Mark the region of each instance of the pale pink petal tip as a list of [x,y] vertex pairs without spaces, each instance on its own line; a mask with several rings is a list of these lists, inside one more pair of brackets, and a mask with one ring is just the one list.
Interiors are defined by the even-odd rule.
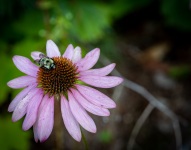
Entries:
[[26,74],[31,76],[36,77],[37,73],[39,68],[34,64],[27,58],[22,56],[14,56],[13,59],[13,61],[16,67],[22,72]]
[[111,64],[102,68],[94,69],[92,69],[80,72],[80,75],[83,76],[89,75],[100,76],[105,76],[109,74],[110,72],[111,74],[111,72],[115,67],[116,64],[114,63]]
[[61,99],[61,107],[62,117],[66,128],[69,133],[76,141],[80,142],[81,140],[81,132],[80,127],[78,123],[74,117],[70,109],[68,102],[64,96],[62,96]]
[[74,52],[74,48],[72,44],[69,44],[67,48],[66,49],[66,50],[63,55],[63,57],[67,58],[71,60],[73,56]]
[[59,50],[57,46],[52,40],[48,40],[46,46],[46,50],[48,58],[49,57],[53,57],[60,56],[61,55]]
[[28,105],[27,109],[27,113],[24,121],[22,127],[23,130],[25,131],[32,127],[36,120],[39,106],[42,99],[43,95],[42,91],[39,89],[38,93],[31,99]]
[[80,81],[81,80],[90,85],[101,88],[111,88],[116,86],[122,83],[123,79],[119,77],[113,76],[103,76],[105,77],[99,76],[95,76],[87,75],[89,76],[84,76],[80,77]]
[[87,86],[81,85],[76,85],[76,86],[78,90],[81,94],[82,95],[89,101],[94,104],[101,107],[106,108],[115,108],[116,106],[115,102],[107,96],[99,91],[93,88]]
[[36,51],[32,52],[31,53],[31,57],[35,60],[36,60],[40,59],[39,55],[43,53]]
[[34,88],[38,85],[37,84],[33,84],[24,89],[18,94],[16,96],[12,101],[9,106],[8,109],[9,112],[13,112],[18,104],[29,92],[31,90],[36,89]]
[[91,113],[99,116],[109,116],[110,114],[109,110],[107,109],[93,104],[84,98],[77,90],[73,89],[71,90],[75,98],[79,103],[80,105],[81,103],[81,106]]
[[12,117],[12,121],[14,122],[19,120],[20,119],[26,114],[27,110],[27,109],[29,102],[33,96],[37,93],[39,89],[37,88],[33,90],[28,93],[17,105],[13,113]]
[[54,122],[54,97],[49,98],[47,95],[45,95],[39,107],[38,116],[37,121],[36,121],[34,126],[36,126],[36,131],[33,133],[37,133],[37,136],[40,141],[40,142],[44,142],[50,135],[52,131]]
[[79,105],[79,104],[75,99],[71,93],[69,91],[68,95],[69,99],[69,105],[71,109],[71,111],[75,118],[83,128],[90,132],[95,133],[97,129],[96,130],[96,126],[93,120],[87,113],[81,105]]
[[89,69],[93,67],[97,62],[99,58],[100,54],[100,49],[98,48],[96,48],[94,49],[88,53],[87,53],[85,57],[78,62],[76,64],[78,68],[78,71],[84,71]]
[[78,63],[76,62],[80,61],[82,56],[81,55],[81,48],[77,46],[74,50],[74,53],[72,59],[73,63]]
[[29,76],[23,76],[16,78],[12,80],[7,83],[8,86],[15,89],[27,87],[28,86],[35,83],[36,82],[36,78]]
[[33,126],[33,130],[35,142],[38,143],[38,138],[39,140],[37,129],[37,125],[36,122]]

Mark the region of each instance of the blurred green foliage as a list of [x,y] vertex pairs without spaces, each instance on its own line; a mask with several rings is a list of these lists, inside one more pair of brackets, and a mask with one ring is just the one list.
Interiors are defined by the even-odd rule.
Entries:
[[[112,42],[116,38],[112,28],[113,23],[116,19],[121,18],[125,14],[131,13],[151,4],[155,0],[107,0],[103,1],[99,0],[91,0],[87,1],[79,0],[74,0],[70,1],[64,0],[13,0],[15,1],[0,0],[0,26],[1,30],[0,47],[0,59],[1,63],[0,84],[0,107],[2,111],[7,111],[7,108],[2,108],[6,102],[4,101],[8,99],[8,93],[13,93],[11,98],[13,98],[19,90],[12,90],[5,84],[10,80],[23,75],[14,65],[11,58],[15,55],[20,55],[30,57],[30,52],[38,50],[45,52],[46,39],[52,39],[58,44],[62,54],[69,43],[71,43],[76,46],[79,45],[85,50],[87,47],[92,48],[94,43],[99,43],[102,48],[102,51],[108,56],[114,56],[118,55],[117,49]],[[158,1],[160,10],[165,19],[165,24],[181,29],[191,31],[191,24],[190,5],[188,0],[181,1],[179,0],[165,0],[161,1]],[[0,141],[1,149],[27,149],[28,145],[28,134],[21,131],[19,123],[13,123],[6,117],[0,114]],[[111,140],[111,133],[107,131],[103,131],[99,136],[102,142],[107,142]],[[171,72],[173,75],[180,71],[175,70]],[[3,142],[7,140],[10,143]],[[21,142],[18,145],[17,141]]]
[[161,4],[161,11],[165,18],[166,24],[172,27],[176,28],[180,30],[191,31],[191,2],[188,0],[182,0],[184,1],[176,0],[163,0]]
[[98,138],[101,142],[106,143],[107,143],[111,142],[112,138],[112,133],[111,132],[107,130],[104,130],[98,134]]
[[0,118],[0,141],[1,149],[4,150],[24,150],[29,149],[29,140],[30,136],[29,132],[23,132],[21,128],[21,123],[19,122],[13,123],[10,118],[6,117],[4,119]]
[[175,66],[170,68],[169,73],[170,76],[175,79],[184,79],[190,76],[191,73],[190,66],[184,65],[180,66]]

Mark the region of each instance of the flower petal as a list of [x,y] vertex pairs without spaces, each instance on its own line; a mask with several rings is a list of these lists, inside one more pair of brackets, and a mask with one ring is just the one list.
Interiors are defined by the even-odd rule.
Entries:
[[96,126],[93,120],[87,113],[84,109],[85,108],[82,108],[74,98],[72,94],[69,92],[68,91],[69,105],[71,109],[72,113],[81,126],[88,131],[94,133],[96,132]]
[[68,102],[64,96],[62,96],[61,99],[61,110],[64,123],[66,128],[69,133],[76,141],[80,142],[81,140],[81,132],[80,127],[78,123],[74,117],[70,109]]
[[102,68],[97,69],[93,69],[80,72],[80,75],[84,76],[88,75],[101,76],[105,76],[109,74],[110,72],[111,74],[111,72],[114,68],[115,67],[115,63],[113,63],[109,65]]
[[37,73],[39,68],[34,64],[27,58],[22,56],[14,56],[13,59],[13,61],[16,67],[22,72],[26,74],[31,76],[36,77]]
[[44,53],[36,51],[35,51],[33,52],[31,52],[31,57],[35,60],[36,60],[40,59],[39,55]]
[[77,88],[80,93],[88,100],[94,104],[100,106],[100,107],[109,108],[115,108],[116,106],[115,102],[107,96],[106,95],[102,93],[97,90],[87,86],[81,85],[76,85]]
[[18,104],[29,92],[30,91],[34,89],[37,85],[38,84],[33,84],[29,86],[23,90],[18,94],[17,95],[12,101],[9,106],[8,109],[9,113],[10,112],[14,111],[15,108]]
[[86,56],[78,62],[76,64],[78,68],[78,71],[84,71],[89,69],[93,67],[97,62],[99,58],[100,54],[100,50],[99,48],[95,48],[95,49],[86,54]]
[[123,79],[119,77],[113,76],[103,76],[105,77],[97,76],[93,76],[89,75],[87,76],[83,76],[79,78],[79,79],[88,84],[96,87],[103,88],[109,88],[114,87],[120,84],[121,82],[122,84]]
[[36,120],[39,106],[43,97],[43,95],[42,90],[39,89],[35,96],[31,99],[28,105],[27,109],[27,113],[25,119],[23,123],[22,129],[25,131],[32,127]]
[[81,61],[81,56],[82,58],[81,53],[81,48],[77,46],[74,50],[74,53],[72,58],[72,62],[75,63],[77,63],[80,59]]
[[109,110],[102,107],[100,107],[96,105],[93,104],[84,98],[77,90],[73,89],[71,90],[74,97],[78,102],[79,103],[80,103],[82,107],[83,107],[88,111],[93,114],[100,116],[109,116],[110,114]]
[[36,144],[38,142],[39,136],[38,138],[37,125],[35,123],[33,126],[34,137]]
[[71,60],[73,56],[74,52],[74,49],[72,44],[68,45],[68,46],[66,50],[63,55],[63,57],[67,58]]
[[61,56],[60,52],[57,46],[52,40],[48,40],[46,44],[46,48],[47,56],[51,58],[53,57],[60,56]]
[[48,95],[45,95],[41,103],[39,108],[37,121],[35,122],[34,126],[37,126],[34,128],[36,128],[34,132],[35,132],[36,135],[35,136],[41,141],[39,142],[44,142],[50,135],[52,131],[54,122],[54,97],[49,98]]
[[12,121],[15,122],[22,118],[26,113],[28,104],[29,102],[32,98],[38,91],[39,89],[37,88],[33,90],[32,90],[19,102],[14,111],[12,117]]
[[23,88],[35,83],[36,82],[36,78],[29,76],[23,76],[16,78],[8,82],[7,84],[9,87],[17,89],[18,88]]

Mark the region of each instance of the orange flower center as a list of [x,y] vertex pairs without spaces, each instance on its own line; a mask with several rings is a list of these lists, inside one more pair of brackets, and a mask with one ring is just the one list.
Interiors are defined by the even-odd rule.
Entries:
[[37,76],[38,87],[42,88],[44,91],[44,92],[49,94],[50,96],[58,94],[63,94],[69,90],[70,88],[74,87],[75,84],[78,78],[77,75],[78,75],[77,68],[72,62],[72,61],[66,58],[60,57],[53,57],[52,59],[54,62],[55,67],[53,68],[48,69],[43,66],[39,68],[39,70]]

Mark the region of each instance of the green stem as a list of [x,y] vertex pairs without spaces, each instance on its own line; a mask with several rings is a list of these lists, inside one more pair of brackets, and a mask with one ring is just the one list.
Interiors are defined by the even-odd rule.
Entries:
[[54,119],[55,119],[54,123],[55,121],[54,125],[55,141],[55,150],[63,150],[64,148],[63,132],[63,123],[61,114],[60,101],[60,96],[56,95],[55,98],[55,110]]
[[82,137],[82,139],[85,146],[85,150],[89,150],[88,144],[84,134],[83,133],[81,129]]

